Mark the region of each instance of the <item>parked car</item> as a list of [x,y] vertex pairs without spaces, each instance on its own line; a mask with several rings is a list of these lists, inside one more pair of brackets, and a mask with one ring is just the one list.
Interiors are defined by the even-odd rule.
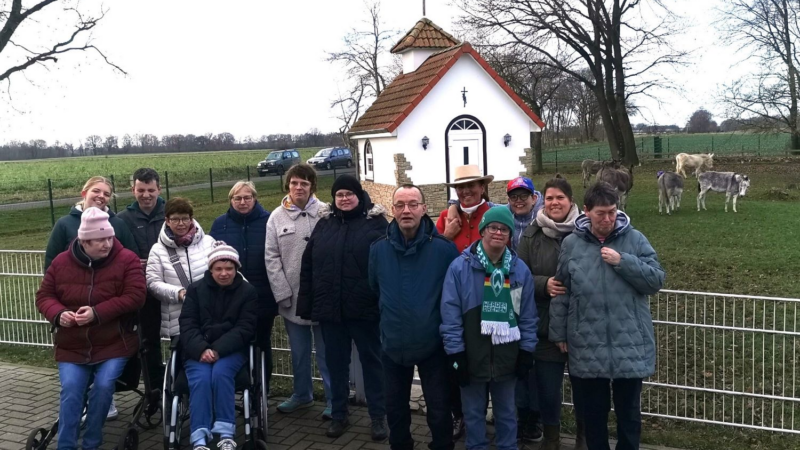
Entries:
[[257,168],[260,177],[270,173],[283,174],[292,166],[301,162],[300,156],[297,150],[293,149],[289,150],[283,150],[270,152],[265,160],[258,163]]
[[330,170],[334,167],[345,167],[349,168],[353,165],[351,152],[349,148],[343,147],[338,148],[328,148],[318,151],[315,156],[307,160],[307,163],[318,169]]

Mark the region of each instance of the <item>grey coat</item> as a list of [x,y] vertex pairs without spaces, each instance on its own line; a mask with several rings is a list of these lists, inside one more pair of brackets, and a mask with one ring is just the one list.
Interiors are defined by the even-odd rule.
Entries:
[[302,211],[298,209],[290,210],[283,206],[284,202],[272,212],[268,220],[266,229],[265,260],[270,286],[279,307],[279,314],[289,321],[302,325],[312,325],[311,321],[305,320],[296,315],[297,301],[300,284],[300,276],[302,257],[312,232],[320,218],[319,213],[321,202],[317,201],[308,205]]
[[[590,219],[583,214],[577,219],[575,232],[563,240],[556,276],[566,287],[568,293],[557,297],[551,302],[549,336],[551,342],[567,342],[568,348],[570,374],[580,378],[644,378],[653,374],[655,369],[655,339],[648,297],[661,289],[665,279],[665,273],[659,262],[655,251],[643,234],[633,228],[627,215],[621,212],[617,216],[616,228],[602,243],[591,232]],[[600,250],[603,246],[616,250],[622,256],[619,265],[613,266],[602,260]]]

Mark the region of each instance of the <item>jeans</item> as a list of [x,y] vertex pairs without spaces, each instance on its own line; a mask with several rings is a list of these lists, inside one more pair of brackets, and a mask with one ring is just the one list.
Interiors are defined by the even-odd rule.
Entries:
[[[116,381],[123,371],[128,358],[114,358],[95,364],[79,364],[62,362],[58,363],[61,386],[58,437],[58,450],[73,450],[78,448],[77,443],[79,435],[81,418],[88,389],[87,415],[85,423],[86,427],[83,440],[83,450],[92,450],[100,448],[102,441],[102,431],[115,389]],[[89,385],[93,383],[92,389],[88,390]]]
[[471,381],[469,385],[461,388],[462,405],[466,429],[466,450],[486,450],[490,446],[486,434],[486,419],[487,383],[491,393],[496,432],[495,437],[497,450],[517,450],[517,419],[514,399],[515,395],[516,378],[500,382],[495,381],[485,382],[479,382]]
[[347,418],[348,412],[349,384],[349,368],[351,360],[352,341],[356,345],[363,371],[364,386],[370,418],[383,420],[386,412],[385,407],[384,378],[380,357],[381,345],[379,327],[379,321],[351,320],[345,319],[341,322],[320,322],[326,348],[326,356],[329,366],[331,381],[332,405],[332,418],[336,420],[343,420]]
[[312,336],[313,338],[313,346],[316,350],[316,361],[322,378],[325,395],[329,405],[332,397],[331,388],[331,377],[326,356],[326,347],[320,326],[300,325],[283,318],[289,341],[292,359],[293,379],[293,393],[292,397],[296,402],[305,403],[313,401],[313,388],[311,359],[312,349]]
[[556,426],[560,424],[563,379],[565,362],[556,362],[536,360],[534,366],[530,372],[528,382],[518,381],[517,390],[517,408],[527,408],[538,413],[539,419],[543,425],[549,425]]
[[[430,450],[452,450],[454,446],[452,438],[452,421],[450,407],[450,399],[449,378],[446,355],[442,347],[432,355],[417,364],[427,408],[427,422],[433,439],[429,445]],[[415,445],[410,432],[411,418],[409,402],[415,366],[405,366],[395,363],[386,353],[382,353],[382,360],[385,379],[386,411],[388,426],[390,431],[389,442],[392,450],[412,450]]]
[[189,401],[191,432],[190,439],[193,445],[201,445],[211,441],[213,432],[225,437],[233,437],[235,433],[235,377],[247,360],[245,353],[239,352],[224,357],[211,364],[193,360],[187,360],[184,365],[189,386],[190,397]]
[[585,378],[571,377],[575,406],[579,408],[584,420],[587,445],[590,450],[610,450],[607,421],[610,408],[611,389],[613,385],[613,397],[615,412],[617,419],[617,450],[635,450],[639,448],[641,433],[641,409],[640,398],[642,387],[642,379],[627,379]]

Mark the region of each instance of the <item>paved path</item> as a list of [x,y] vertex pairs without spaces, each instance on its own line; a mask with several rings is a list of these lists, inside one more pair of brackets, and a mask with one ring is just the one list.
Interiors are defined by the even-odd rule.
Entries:
[[[17,450],[24,448],[28,433],[38,427],[49,428],[57,416],[58,410],[59,383],[57,370],[14,365],[0,362],[0,384],[2,391],[0,398],[0,450]],[[273,450],[389,450],[388,442],[375,442],[371,440],[369,431],[370,419],[365,407],[355,407],[351,409],[351,421],[353,425],[344,435],[336,439],[325,437],[327,423],[320,418],[325,405],[318,404],[309,409],[290,414],[282,414],[275,410],[276,403],[281,400],[276,398],[270,401],[268,448]],[[120,416],[116,421],[106,423],[103,449],[112,449],[124,431],[137,398],[133,393],[116,396]],[[416,442],[416,450],[426,450],[430,435],[423,415],[412,414],[412,434]],[[154,430],[140,432],[139,450],[163,449],[162,428],[158,427]],[[564,436],[562,450],[572,449],[574,441],[570,436]],[[243,428],[239,422],[237,440],[240,448],[244,448]],[[521,450],[538,450],[539,444],[521,446]],[[671,450],[662,447],[642,446],[642,449],[658,450]],[[464,450],[463,438],[456,446],[456,450]],[[184,440],[188,434],[188,425],[184,431]],[[489,424],[488,431],[493,434],[493,427]],[[48,448],[56,449],[55,441]]]

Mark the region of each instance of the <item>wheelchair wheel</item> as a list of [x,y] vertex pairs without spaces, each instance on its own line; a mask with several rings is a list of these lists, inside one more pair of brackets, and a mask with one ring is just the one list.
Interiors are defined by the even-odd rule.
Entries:
[[138,450],[139,437],[138,432],[135,428],[129,428],[123,436],[121,436],[117,447],[115,448],[118,450]]
[[258,450],[268,450],[268,447],[266,441],[258,438],[256,448]]
[[47,445],[47,438],[48,430],[42,428],[31,430],[27,440],[25,450],[42,450],[46,449]]
[[267,380],[269,367],[267,367],[265,355],[264,351],[261,351],[260,366],[260,393],[257,412],[258,416],[258,427],[262,435],[261,439],[267,440],[265,439],[268,434],[268,413],[269,405],[268,403],[269,387]]

